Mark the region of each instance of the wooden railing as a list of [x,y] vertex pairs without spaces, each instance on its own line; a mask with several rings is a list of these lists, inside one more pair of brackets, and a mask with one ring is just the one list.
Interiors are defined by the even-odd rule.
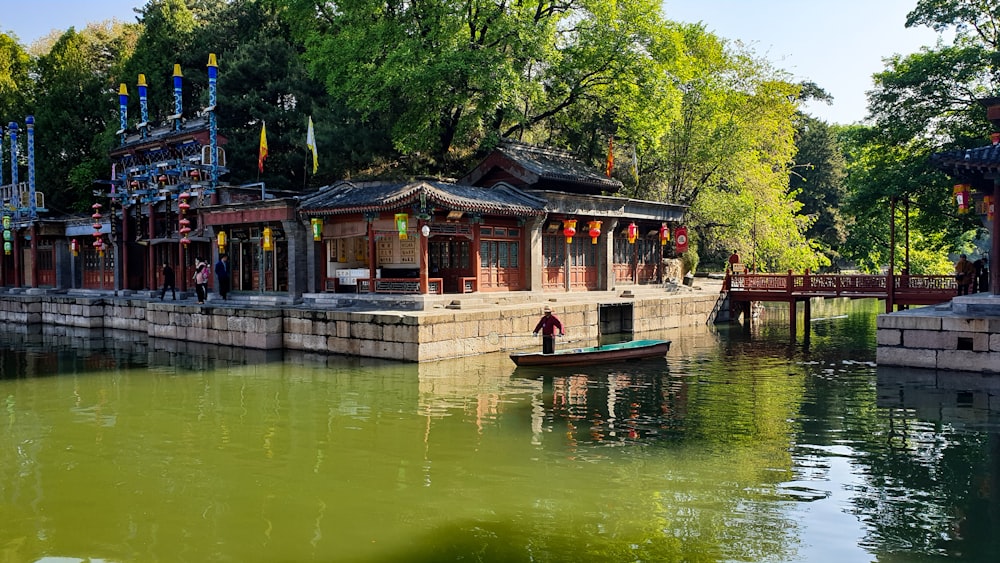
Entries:
[[[379,278],[375,279],[367,278],[359,278],[357,281],[358,293],[370,293],[374,282],[374,293],[399,294],[420,294],[420,279],[416,278]],[[428,294],[443,294],[443,280],[440,278],[428,278]]]
[[950,300],[957,292],[957,285],[953,276],[941,275],[877,275],[855,274],[838,275],[828,274],[731,274],[727,275],[723,290],[728,292],[732,301],[785,301],[815,297],[886,298],[891,303],[906,305],[926,305],[939,303]]

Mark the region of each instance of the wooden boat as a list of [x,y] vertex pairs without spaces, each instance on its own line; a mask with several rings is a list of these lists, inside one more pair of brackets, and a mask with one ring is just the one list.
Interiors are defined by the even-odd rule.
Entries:
[[612,362],[657,357],[663,357],[669,349],[671,341],[667,340],[634,340],[632,341],[582,348],[575,348],[558,350],[551,354],[544,354],[540,352],[530,353],[515,353],[510,355],[511,360],[518,366],[566,366],[590,364],[601,362]]

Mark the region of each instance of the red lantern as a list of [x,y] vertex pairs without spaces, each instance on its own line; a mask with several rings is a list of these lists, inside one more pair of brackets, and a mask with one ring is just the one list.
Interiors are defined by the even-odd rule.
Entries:
[[1000,144],[1000,132],[994,132],[990,134],[990,137],[992,145],[996,145]]
[[588,233],[592,240],[592,244],[596,244],[601,232],[602,221],[593,220],[588,223],[589,231]]
[[968,212],[970,208],[971,198],[970,190],[971,186],[967,184],[958,184],[953,187],[953,193],[958,207],[958,211],[960,214],[964,214]]
[[984,196],[984,205],[986,214],[989,221],[993,220],[995,212],[995,203],[992,196],[986,195],[988,196]]
[[576,226],[577,220],[573,219],[567,219],[563,221],[564,228],[563,233],[566,238],[567,243],[572,243],[572,239],[576,232]]
[[666,224],[662,224],[659,233],[659,237],[661,245],[665,246],[670,239],[670,232],[669,228]]
[[70,246],[73,256],[78,256],[79,249],[79,245],[78,241],[75,238],[71,240]]
[[629,224],[627,228],[627,234],[629,244],[634,244],[638,236],[638,227],[634,222]]

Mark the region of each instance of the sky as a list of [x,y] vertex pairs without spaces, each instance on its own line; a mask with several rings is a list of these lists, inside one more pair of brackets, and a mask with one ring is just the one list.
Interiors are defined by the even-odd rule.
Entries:
[[[811,103],[804,108],[807,113],[831,123],[849,124],[862,121],[866,114],[866,92],[872,88],[871,76],[884,68],[883,59],[894,54],[909,54],[936,43],[937,35],[928,28],[904,28],[906,14],[916,5],[916,0],[663,0],[664,16],[671,20],[703,23],[709,31],[730,40],[739,40],[777,67],[789,72],[795,81],[808,80],[816,83],[834,97],[833,104]],[[13,32],[25,46],[56,29],[61,31],[70,27],[83,28],[86,24],[114,18],[126,22],[136,21],[133,9],[145,5],[145,0],[33,0],[29,3],[18,0],[0,0],[0,30]]]

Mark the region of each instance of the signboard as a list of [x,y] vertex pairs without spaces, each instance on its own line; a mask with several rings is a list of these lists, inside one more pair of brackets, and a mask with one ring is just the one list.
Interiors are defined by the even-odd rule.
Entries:
[[681,226],[676,228],[675,233],[675,249],[677,253],[685,253],[688,249],[688,238],[687,236],[686,227]]

